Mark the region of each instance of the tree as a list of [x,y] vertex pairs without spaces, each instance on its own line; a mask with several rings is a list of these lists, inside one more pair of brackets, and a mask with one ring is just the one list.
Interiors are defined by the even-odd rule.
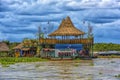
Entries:
[[5,43],[8,45],[10,45],[10,41],[6,40],[1,41]]
[[113,50],[117,51],[120,51],[120,44],[107,43],[95,43],[94,46],[94,50],[97,51],[115,51]]
[[48,34],[52,32],[54,28],[54,26],[52,22],[51,24],[48,20],[48,24],[47,22],[46,26],[43,27],[43,30],[44,36],[48,37]]

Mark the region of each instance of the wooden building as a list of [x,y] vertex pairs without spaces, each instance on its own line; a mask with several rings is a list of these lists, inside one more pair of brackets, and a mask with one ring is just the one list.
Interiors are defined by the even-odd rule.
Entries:
[[63,19],[57,30],[56,30],[48,35],[50,37],[48,38],[40,38],[40,44],[42,45],[46,44],[44,45],[49,45],[64,44],[72,44],[70,45],[75,44],[82,44],[84,49],[86,49],[90,50],[90,49],[93,45],[93,40],[94,42],[93,37],[89,38],[84,38],[85,32],[82,31],[76,28],[73,24],[69,16],[67,17],[65,18],[67,19]]
[[92,44],[93,42],[93,38],[84,38],[85,32],[82,31],[76,28],[73,24],[70,18],[70,17],[65,18],[67,19],[63,19],[60,25],[57,30],[56,30],[47,36],[49,36],[49,38],[45,39],[44,38],[40,38],[40,44]]
[[0,57],[4,57],[8,56],[9,50],[9,48],[7,44],[3,42],[0,42]]
[[37,47],[36,43],[31,40],[25,40],[27,41],[23,41],[23,42],[19,44],[15,47],[13,49],[15,53],[15,57],[21,57],[19,56],[24,57],[32,57],[36,55]]

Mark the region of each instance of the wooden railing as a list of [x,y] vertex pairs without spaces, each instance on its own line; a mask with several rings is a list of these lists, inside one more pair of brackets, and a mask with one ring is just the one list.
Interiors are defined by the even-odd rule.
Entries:
[[93,43],[93,39],[92,38],[90,39],[85,38],[83,39],[69,39],[63,40],[53,39],[47,38],[49,39],[40,39],[40,44],[82,44]]
[[40,39],[40,44],[56,44],[57,43],[57,39],[51,39],[47,38],[49,39]]

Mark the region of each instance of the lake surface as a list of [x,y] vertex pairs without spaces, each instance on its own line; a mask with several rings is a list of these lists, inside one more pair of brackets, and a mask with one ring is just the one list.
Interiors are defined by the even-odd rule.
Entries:
[[42,62],[26,63],[19,63],[12,65],[11,65],[8,67],[2,67],[2,65],[0,65],[0,80],[120,80],[120,78],[117,78],[114,76],[120,74],[120,59],[95,59],[94,58],[93,63],[89,62],[88,63],[71,61],[54,61]]

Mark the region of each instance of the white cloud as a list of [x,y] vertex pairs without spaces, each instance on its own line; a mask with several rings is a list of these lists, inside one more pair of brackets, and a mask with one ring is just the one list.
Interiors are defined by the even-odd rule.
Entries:
[[87,8],[119,8],[120,6],[120,2],[119,2],[116,0],[79,0],[81,1],[73,0],[75,1],[72,0],[66,5],[72,7]]
[[120,24],[120,19],[115,21],[114,22],[102,24],[95,24],[95,26],[99,29],[116,29],[120,30],[120,26],[119,28]]
[[99,2],[98,7],[104,7],[102,8],[107,7],[109,8],[109,7],[113,8],[120,7],[120,2],[117,2],[117,0],[101,0],[101,2]]

